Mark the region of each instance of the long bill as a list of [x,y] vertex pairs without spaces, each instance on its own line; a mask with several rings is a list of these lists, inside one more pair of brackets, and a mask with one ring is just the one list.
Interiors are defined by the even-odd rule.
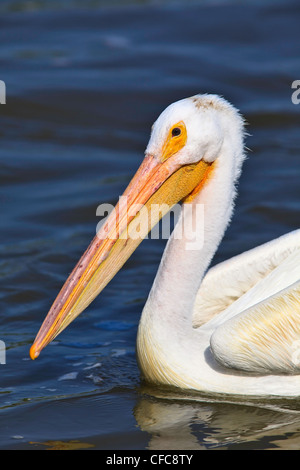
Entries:
[[59,293],[42,325],[30,350],[31,359],[37,358],[43,348],[48,344],[80,314],[104,288],[120,269],[138,246],[160,219],[166,213],[177,203],[192,194],[206,178],[211,166],[202,160],[195,164],[180,166],[174,162],[172,158],[162,161],[151,155],[147,155],[114,210],[107,219],[73,270]]

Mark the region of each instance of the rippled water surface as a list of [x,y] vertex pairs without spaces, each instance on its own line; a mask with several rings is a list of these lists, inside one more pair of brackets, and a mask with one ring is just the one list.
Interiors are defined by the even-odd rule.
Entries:
[[37,330],[62,284],[94,234],[98,221],[95,208],[102,202],[114,204],[140,163],[153,121],[169,102],[201,92],[218,93],[233,102],[246,117],[248,124],[248,157],[241,180],[235,215],[214,261],[219,261],[299,227],[300,107],[291,102],[291,83],[300,77],[299,4],[295,2],[150,2],[130,2],[22,1],[4,0],[0,7],[0,79],[6,82],[8,103],[0,107],[1,230],[0,235],[1,321],[1,339],[6,345],[6,364],[0,365],[0,448],[33,449],[63,448],[120,449],[264,449],[300,447],[300,408],[297,401],[232,402],[214,398],[194,396],[189,397],[166,390],[146,387],[141,383],[135,356],[135,340],[139,317],[155,275],[165,241],[146,240],[116,277],[90,307],[33,362],[29,358],[28,352]]

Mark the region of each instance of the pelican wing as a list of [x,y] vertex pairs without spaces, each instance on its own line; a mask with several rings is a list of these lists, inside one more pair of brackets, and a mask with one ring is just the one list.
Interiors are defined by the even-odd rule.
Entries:
[[[291,254],[274,270],[219,316],[219,325],[215,329],[211,337],[211,349],[215,358],[224,366],[242,371],[264,374],[270,374],[285,373],[289,374],[300,373],[300,249]],[[216,322],[211,321],[210,327]]]
[[[197,328],[225,310],[239,299],[252,288],[259,283],[275,269],[292,253],[300,250],[300,230],[298,229],[262,245],[249,250],[226,261],[220,263],[210,269],[204,278],[196,298],[193,319],[193,325]],[[251,300],[250,305],[253,305],[257,300],[251,293]],[[264,296],[267,288],[264,283]],[[277,282],[278,290],[281,290]]]

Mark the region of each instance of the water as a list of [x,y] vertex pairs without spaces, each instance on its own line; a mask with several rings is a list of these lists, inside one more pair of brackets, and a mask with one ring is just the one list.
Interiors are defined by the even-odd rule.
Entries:
[[239,107],[249,123],[247,145],[250,149],[244,168],[234,219],[215,258],[217,262],[299,227],[300,107],[291,102],[291,83],[299,78],[299,22],[300,8],[297,2],[150,2],[92,2],[60,1],[1,1],[0,77],[7,85],[7,104],[0,107],[1,222],[0,245],[1,309],[1,339],[6,345],[6,365],[1,365],[0,400],[0,449],[81,449],[264,449],[300,447],[300,409],[297,400],[238,402],[213,397],[189,396],[166,389],[146,386],[141,383],[135,357],[135,337],[140,314],[152,283],[165,242],[161,240],[146,240],[100,296],[34,363],[28,357],[29,348],[42,321],[63,282],[94,234],[97,225],[96,208],[102,202],[114,204],[140,163],[153,121],[169,102],[201,92],[219,93]]

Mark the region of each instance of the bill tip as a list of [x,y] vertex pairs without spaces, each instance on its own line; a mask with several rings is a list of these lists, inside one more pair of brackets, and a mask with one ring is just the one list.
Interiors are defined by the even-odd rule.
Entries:
[[34,360],[39,356],[39,352],[36,349],[36,348],[35,344],[33,344],[30,349],[30,353],[29,351],[30,357],[33,361]]

